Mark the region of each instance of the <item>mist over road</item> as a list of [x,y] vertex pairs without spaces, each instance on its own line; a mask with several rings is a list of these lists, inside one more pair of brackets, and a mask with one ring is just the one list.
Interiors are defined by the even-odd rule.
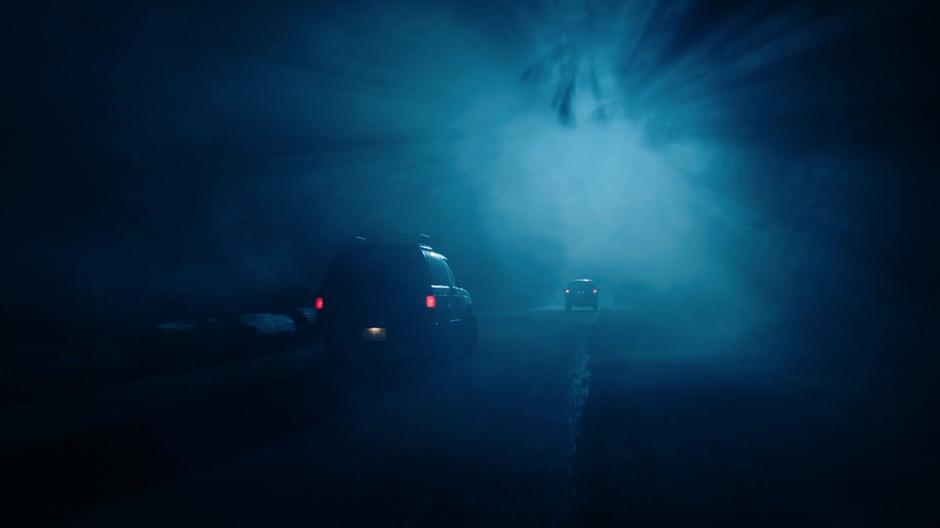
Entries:
[[4,193],[4,231],[10,249],[1,278],[10,298],[3,315],[22,329],[202,316],[224,312],[277,309],[307,304],[336,245],[358,232],[429,232],[486,309],[531,307],[551,302],[559,284],[581,274],[604,280],[629,300],[637,288],[665,298],[695,298],[729,314],[723,324],[747,326],[750,313],[795,312],[856,296],[892,301],[871,279],[889,269],[891,295],[917,295],[900,269],[928,270],[914,254],[931,240],[920,235],[932,158],[922,145],[931,130],[937,79],[918,59],[933,26],[916,3],[801,1],[762,5],[731,2],[499,2],[410,0],[401,2],[297,2],[275,5],[164,2],[143,7],[108,1],[90,6],[60,6],[55,15],[17,11],[11,41],[33,44],[9,59],[25,73],[11,88],[16,126],[11,193]]

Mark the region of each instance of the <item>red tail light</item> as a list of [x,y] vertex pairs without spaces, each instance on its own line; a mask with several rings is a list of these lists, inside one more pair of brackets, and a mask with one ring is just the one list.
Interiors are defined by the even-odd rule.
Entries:
[[437,308],[436,307],[436,297],[433,295],[427,295],[425,300],[425,304],[426,308],[431,309]]
[[315,302],[315,309],[318,311],[323,310],[324,306],[324,298],[322,297],[316,297]]

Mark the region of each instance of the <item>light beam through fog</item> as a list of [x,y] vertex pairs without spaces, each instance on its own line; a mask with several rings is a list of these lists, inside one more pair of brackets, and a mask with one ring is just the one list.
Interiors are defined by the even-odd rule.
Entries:
[[[134,208],[123,237],[134,249],[115,256],[106,246],[70,239],[82,259],[54,258],[51,263],[80,260],[83,275],[102,299],[149,298],[187,307],[225,303],[249,307],[264,298],[299,304],[318,280],[335,245],[357,231],[429,232],[457,263],[459,274],[474,283],[480,308],[557,303],[560,284],[576,276],[591,275],[603,282],[607,300],[628,304],[644,294],[669,302],[722,306],[736,322],[747,314],[772,313],[793,298],[796,278],[828,279],[840,259],[827,237],[861,213],[840,197],[853,170],[827,137],[800,128],[800,121],[850,91],[841,77],[780,67],[795,57],[810,65],[805,56],[879,14],[866,9],[821,9],[815,4],[714,10],[701,3],[565,2],[535,4],[409,3],[238,11],[223,19],[186,6],[153,6],[139,29],[148,36],[129,48],[113,79],[136,79],[134,86],[118,84],[94,93],[118,93],[100,148],[123,170],[146,175],[114,190]],[[158,251],[161,236],[190,251]],[[166,216],[167,207],[186,215],[185,230]],[[95,275],[107,276],[117,294],[104,293]],[[182,20],[204,21],[176,32],[167,29]],[[198,58],[189,54],[193,38],[202,44]]]

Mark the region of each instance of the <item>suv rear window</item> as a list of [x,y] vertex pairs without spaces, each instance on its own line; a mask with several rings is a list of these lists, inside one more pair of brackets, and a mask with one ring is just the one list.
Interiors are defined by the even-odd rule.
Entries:
[[444,258],[436,253],[426,253],[431,279],[431,283],[434,285],[455,286],[453,274]]
[[428,276],[422,253],[413,246],[391,245],[365,245],[351,248],[334,257],[324,285],[325,294],[329,294],[333,291],[354,292],[369,292],[373,294],[392,293],[419,288],[427,288]]

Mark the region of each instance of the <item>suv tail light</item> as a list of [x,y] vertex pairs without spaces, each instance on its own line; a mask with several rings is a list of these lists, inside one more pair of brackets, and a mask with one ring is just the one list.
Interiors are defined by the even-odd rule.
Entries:
[[426,308],[431,309],[437,308],[436,307],[436,299],[435,295],[431,294],[430,294],[426,296],[425,300],[425,304]]
[[320,297],[316,297],[315,302],[315,308],[318,312],[324,309],[324,299],[321,295]]

